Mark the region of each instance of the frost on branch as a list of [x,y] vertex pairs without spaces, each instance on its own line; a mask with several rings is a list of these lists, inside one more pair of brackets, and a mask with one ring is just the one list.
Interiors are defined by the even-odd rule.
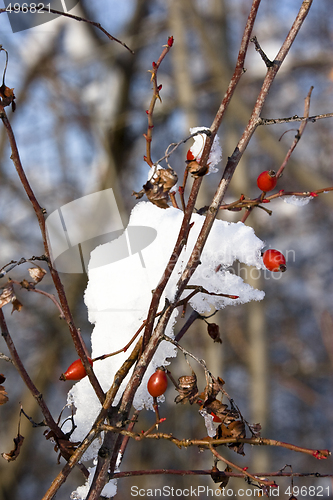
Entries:
[[[90,322],[95,325],[92,334],[92,358],[119,350],[127,344],[146,318],[152,296],[152,291],[160,280],[171,255],[182,223],[183,213],[176,208],[162,209],[148,202],[141,202],[133,209],[129,223],[129,227],[147,226],[156,230],[156,238],[152,243],[136,253],[129,243],[129,257],[121,258],[121,249],[118,261],[98,267],[98,262],[105,262],[105,256],[112,254],[120,239],[99,246],[92,252],[89,267],[89,281],[85,296],[85,301],[88,308]],[[256,237],[252,228],[240,223],[232,223],[216,220],[210,233],[200,260],[201,264],[197,268],[188,284],[201,286],[209,292],[238,295],[238,300],[201,293],[196,294],[188,301],[192,308],[202,314],[210,312],[212,308],[221,309],[228,305],[234,305],[263,299],[264,292],[254,289],[228,268],[236,261],[258,268],[263,268],[261,250],[264,245],[262,241]],[[75,423],[77,427],[70,438],[74,441],[81,441],[90,429],[100,409],[100,404],[86,376],[70,389],[68,399],[76,406]],[[162,341],[146,373],[134,399],[135,408],[152,408],[153,401],[147,390],[147,381],[157,367],[169,364],[168,358],[176,356],[175,347],[166,341]],[[193,214],[188,241],[166,287],[160,308],[164,306],[164,299],[173,300],[178,280],[189,258],[205,218],[197,214]],[[94,362],[94,370],[105,392],[110,388],[115,373],[128,356],[128,352]],[[89,459],[95,457],[100,444],[96,441],[87,451],[84,458]],[[165,334],[172,337],[178,311],[175,310]],[[190,294],[194,289],[186,290],[181,298]],[[118,394],[118,399],[124,388],[124,383]]]
[[313,198],[312,196],[303,197],[294,195],[290,196],[287,196],[282,198],[284,202],[289,204],[302,207],[303,206],[307,205]]

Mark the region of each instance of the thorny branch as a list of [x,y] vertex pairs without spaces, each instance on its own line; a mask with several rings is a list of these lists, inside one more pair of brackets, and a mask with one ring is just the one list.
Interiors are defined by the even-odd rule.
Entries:
[[153,115],[154,109],[157,99],[161,100],[159,93],[163,85],[157,85],[157,73],[160,66],[163,60],[167,54],[170,50],[173,44],[173,37],[169,37],[167,45],[165,45],[163,50],[157,61],[152,63],[152,70],[148,71],[151,73],[151,81],[153,85],[153,93],[150,104],[149,109],[145,110],[148,117],[148,127],[147,132],[144,136],[146,140],[146,156],[144,156],[144,159],[149,166],[152,167],[154,166],[151,156],[151,150],[152,132],[154,127],[153,120]]
[[319,459],[326,459],[331,455],[330,451],[325,449],[319,450],[306,448],[276,440],[257,437],[246,438],[234,437],[236,438],[230,437],[218,439],[211,438],[199,439],[179,439],[170,434],[160,432],[154,433],[135,433],[125,429],[101,423],[99,427],[101,431],[112,431],[129,437],[137,441],[140,441],[144,439],[164,439],[173,443],[180,448],[187,448],[191,446],[207,447],[209,448],[232,443],[244,443],[257,446],[269,446],[280,447],[294,451],[307,454]]

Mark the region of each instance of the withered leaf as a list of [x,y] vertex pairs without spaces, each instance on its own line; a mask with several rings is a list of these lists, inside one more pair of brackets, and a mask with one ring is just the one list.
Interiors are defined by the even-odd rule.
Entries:
[[6,391],[4,387],[5,386],[0,385],[0,405],[2,405],[6,403],[9,399]]
[[21,302],[15,297],[12,301],[12,305],[13,305],[11,313],[12,315],[15,310],[16,312],[17,310],[19,313],[23,306]]
[[261,430],[262,428],[260,423],[256,423],[258,424],[254,424],[248,425],[248,426],[252,434],[256,437],[260,437],[261,435]]
[[205,392],[206,396],[205,397],[205,401],[210,401],[215,399],[217,395],[221,392],[222,387],[225,383],[224,380],[219,377],[217,380],[214,380],[208,384],[205,388]]
[[[246,438],[245,423],[241,420],[234,420],[227,425],[226,426],[225,421],[218,427],[216,437],[217,435],[217,439],[222,438]],[[244,443],[232,443],[227,446],[234,451],[239,454],[244,455]]]
[[214,465],[211,470],[211,473],[210,473],[212,480],[216,483],[223,481],[224,481],[225,478],[229,479],[225,475],[225,473],[224,472],[219,470],[216,465]]
[[5,383],[6,377],[3,375],[5,374],[0,373],[0,383],[1,385],[4,381]]
[[228,406],[222,403],[218,400],[216,399],[212,399],[214,400],[206,401],[203,406],[209,414],[214,414],[215,417],[219,418],[222,423],[225,418],[225,414],[227,407]]
[[35,283],[39,283],[43,278],[47,272],[42,268],[38,266],[37,267],[29,268],[28,271],[31,277]]
[[13,288],[13,283],[9,282],[3,288],[3,290],[0,296],[0,308],[12,301],[13,298],[15,298],[15,296]]
[[211,476],[214,482],[216,483],[220,482],[219,489],[221,489],[228,485],[229,480],[229,476],[226,475],[226,472],[232,472],[232,468],[227,465],[224,471],[220,471],[216,466],[213,467],[211,471]]
[[207,330],[209,335],[214,341],[215,342],[222,343],[222,338],[221,340],[219,329],[219,325],[214,323],[209,323],[207,326]]
[[13,450],[12,450],[8,453],[2,453],[2,457],[9,462],[16,460],[16,459],[19,455],[21,446],[22,446],[24,439],[24,437],[18,433],[18,435],[13,439],[15,446]]
[[155,172],[142,188],[144,189],[139,192],[133,192],[137,199],[142,197],[145,193],[148,199],[148,200],[159,207],[164,209],[169,207],[168,203],[169,199],[169,192],[176,183],[179,178],[172,168],[165,169],[161,168],[155,168]]
[[143,187],[145,191],[145,193],[149,201],[156,205],[160,208],[164,208],[165,209],[169,207],[168,203],[169,199],[169,195],[168,192],[163,190],[163,187],[156,184],[152,184],[149,180]]
[[193,371],[191,376],[181,376],[178,381],[178,388],[176,389],[180,394],[175,398],[175,402],[184,404],[188,402],[192,404],[197,401],[199,394],[198,396],[197,380],[196,376]]

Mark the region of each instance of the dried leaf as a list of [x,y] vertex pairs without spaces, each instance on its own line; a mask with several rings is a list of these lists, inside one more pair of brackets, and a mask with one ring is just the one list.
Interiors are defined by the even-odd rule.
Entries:
[[[207,408],[210,407],[211,402],[215,401],[217,396],[221,391],[224,384],[224,380],[219,377],[216,381],[213,381],[207,384],[205,388],[204,393],[201,394],[201,398],[203,402],[203,407]],[[221,402],[218,403],[221,404]]]
[[14,442],[15,446],[13,450],[12,450],[8,453],[2,453],[2,457],[9,462],[16,460],[16,459],[19,455],[21,446],[22,446],[24,439],[24,437],[18,433],[17,437],[15,439],[14,437]]
[[213,467],[211,471],[211,477],[215,483],[216,483],[220,482],[219,489],[226,487],[229,481],[229,477],[224,473],[228,472],[232,472],[232,468],[227,465],[224,471],[220,471],[216,466]]
[[207,412],[207,413],[212,414],[219,419],[220,419],[220,422],[223,422],[225,418],[225,413],[227,410],[227,405],[226,405],[222,403],[218,400],[216,399],[212,399],[214,400],[207,401],[204,403],[203,408],[205,408]]
[[214,323],[209,323],[207,326],[207,330],[209,335],[214,341],[215,342],[222,343],[219,330],[219,325]]
[[13,308],[12,309],[11,313],[12,315],[14,311],[16,311],[20,312],[20,310],[21,310],[23,306],[21,302],[15,297],[12,301]]
[[28,282],[26,279],[23,279],[20,283],[23,289],[24,288],[28,290],[31,290],[29,289],[33,288],[33,284]]
[[0,308],[12,301],[13,298],[16,298],[14,292],[13,287],[13,283],[9,282],[3,288],[3,290],[0,296]]
[[145,193],[149,201],[161,208],[168,208],[169,196],[169,192],[172,187],[177,183],[178,177],[172,168],[164,169],[158,166],[159,167],[155,167],[155,171],[151,177],[143,187],[143,189],[139,192],[133,192],[137,199],[142,197]]
[[[246,436],[245,423],[241,420],[234,420],[227,425],[225,419],[224,422],[218,427],[216,435],[217,439],[232,438],[245,438]],[[228,447],[234,451],[239,454],[244,455],[244,443],[231,443]]]
[[3,375],[5,374],[0,373],[0,384],[4,383],[6,379],[7,378]]
[[261,430],[262,428],[260,423],[256,423],[258,424],[254,424],[248,425],[248,426],[252,434],[256,437],[260,437],[261,435]]
[[211,474],[210,474],[213,481],[216,483],[227,480],[225,485],[227,484],[229,477],[227,476],[225,476],[225,472],[218,469],[216,465],[214,465],[211,470]]
[[143,187],[145,191],[145,193],[149,201],[161,208],[165,208],[163,209],[169,208],[168,202],[169,200],[169,196],[168,192],[163,190],[163,187],[156,184],[152,184],[149,180]]
[[47,272],[42,268],[38,266],[37,267],[29,268],[28,271],[31,277],[35,283],[39,283],[43,278]]
[[16,108],[15,107],[15,101],[14,103],[15,98],[14,91],[13,87],[12,89],[3,84],[3,85],[0,86],[0,91],[1,103],[3,106],[7,106],[11,104],[12,104],[12,108]]
[[6,403],[9,399],[6,391],[5,390],[4,386],[0,385],[0,405],[2,405]]
[[178,386],[177,390],[180,394],[175,398],[175,402],[178,403],[184,404],[188,402],[192,404],[197,401],[199,394],[198,396],[197,380],[196,376],[193,371],[191,376],[181,376],[178,381]]

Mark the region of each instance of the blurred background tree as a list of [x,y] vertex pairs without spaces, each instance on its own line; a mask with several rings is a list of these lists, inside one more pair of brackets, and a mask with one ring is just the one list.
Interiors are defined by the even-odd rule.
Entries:
[[[17,111],[10,115],[25,170],[39,201],[48,213],[86,194],[112,187],[125,225],[136,202],[131,192],[140,190],[146,180],[148,167],[142,159],[145,152],[146,109],[151,97],[149,68],[170,35],[175,37],[175,45],[159,71],[162,102],[156,106],[152,154],[154,161],[163,156],[168,145],[187,136],[191,126],[210,126],[231,77],[250,4],[249,0],[151,0],[100,0],[92,2],[82,0],[72,12],[97,22],[134,49],[134,56],[89,25],[62,18],[36,28],[12,34],[6,14],[0,16],[1,45],[10,53],[6,84],[15,88]],[[206,360],[212,372],[226,380],[226,388],[250,423],[261,422],[264,436],[308,447],[332,449],[332,378],[333,348],[332,289],[333,278],[332,194],[324,194],[301,207],[276,200],[269,205],[273,216],[256,209],[246,221],[267,244],[288,254],[288,271],[279,280],[268,274],[251,276],[249,268],[234,269],[267,293],[263,302],[225,309],[213,318],[220,326],[223,344],[213,344],[207,334],[205,322],[198,322],[182,341],[191,351],[195,334],[195,355]],[[263,117],[277,118],[303,114],[305,96],[313,84],[310,115],[330,112],[333,108],[333,72],[332,63],[333,13],[330,0],[316,1],[266,101]],[[76,356],[68,331],[51,302],[23,290],[18,294],[24,308],[6,319],[26,367],[56,418],[66,401],[68,386],[57,379]],[[14,171],[5,132],[0,128],[0,211],[1,267],[10,261],[42,254],[42,244],[35,215]],[[40,499],[59,470],[50,442],[43,437],[43,428],[34,428],[24,419],[20,428],[25,440],[19,459],[10,464],[0,459],[0,500]],[[310,191],[332,185],[332,120],[310,122],[277,187],[289,191]],[[241,193],[251,197],[259,195],[255,178],[265,169],[278,169],[296,134],[298,123],[259,127],[233,178],[226,202],[239,198]],[[219,133],[225,160],[231,154],[247,122],[267,68],[251,44],[246,61],[246,69]],[[208,469],[212,464],[211,457],[194,449],[179,451],[168,443],[145,443],[130,443],[122,467],[127,470],[149,468]],[[0,408],[0,453],[10,451],[16,434],[20,407],[38,423],[42,418],[39,409],[12,366],[0,358],[0,371],[5,374],[9,402]],[[267,56],[273,60],[302,2],[262,1],[254,31]],[[280,469],[288,462],[296,472],[317,472],[319,465],[313,458],[284,449],[247,449],[245,458],[237,457],[238,463],[260,472]],[[163,430],[181,437],[203,437],[206,433],[202,419],[193,407],[173,405],[176,392],[170,387],[160,413],[168,418]],[[83,299],[87,275],[62,275],[75,320],[89,346],[91,329]],[[213,485],[210,477],[146,476],[118,481],[119,498],[125,498],[133,484],[143,487]],[[219,179],[219,173],[205,178],[197,208],[207,204]],[[184,169],[187,145],[172,154],[169,162],[181,177]],[[62,489],[61,498],[69,498],[70,492],[83,482],[78,472],[74,472]],[[180,357],[170,365],[175,378],[188,371]],[[328,479],[301,479],[294,484],[332,486]],[[140,430],[155,420],[151,411],[140,415]],[[222,211],[220,218],[231,221],[241,220],[240,213]],[[9,273],[12,278],[23,280],[27,269],[21,266]],[[320,464],[320,473],[331,473],[330,461]],[[44,290],[53,291],[51,280],[45,277]],[[2,341],[0,351],[8,354]],[[290,480],[279,483],[288,487]]]

